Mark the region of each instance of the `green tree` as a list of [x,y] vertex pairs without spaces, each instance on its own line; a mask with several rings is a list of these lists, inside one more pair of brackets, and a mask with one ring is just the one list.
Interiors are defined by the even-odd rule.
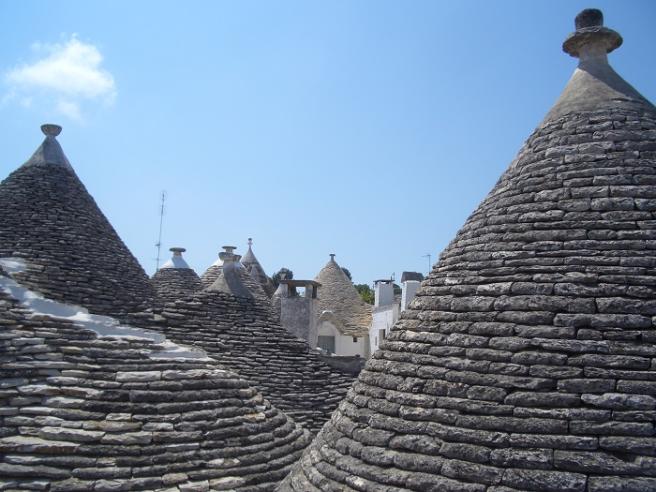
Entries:
[[374,304],[374,292],[369,285],[365,284],[355,284],[354,286],[363,300],[365,302],[369,304]]
[[341,267],[342,270],[346,275],[351,282],[352,280],[352,276],[350,271],[345,267]]
[[282,278],[289,280],[293,279],[293,273],[290,269],[283,267],[271,277],[271,280],[275,287],[276,288],[278,287]]

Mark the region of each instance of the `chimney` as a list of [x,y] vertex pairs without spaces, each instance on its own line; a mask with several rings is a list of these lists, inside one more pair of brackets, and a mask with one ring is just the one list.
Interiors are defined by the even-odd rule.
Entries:
[[53,124],[43,124],[40,128],[44,135],[48,137],[56,137],[61,133],[62,129],[63,128],[59,125]]
[[[306,340],[312,348],[316,348],[318,339],[317,322],[317,290],[321,284],[312,280],[291,280],[281,279],[278,289],[272,300],[274,308],[279,315],[281,324],[287,331],[298,337]],[[296,288],[304,288],[304,295],[295,295]]]
[[234,246],[223,246],[221,247],[225,250],[221,252],[219,252],[219,257],[222,261],[226,262],[227,261],[235,261],[234,257],[238,255],[235,255],[234,252],[237,248]]
[[424,278],[423,274],[419,272],[403,271],[401,278],[401,287],[402,291],[401,300],[401,311],[405,310],[413,299]]
[[578,14],[575,19],[575,23],[576,31],[568,36],[563,45],[563,50],[572,56],[580,59],[580,65],[584,65],[589,62],[607,64],[607,54],[621,46],[623,40],[619,33],[603,26],[603,15],[601,11],[597,9],[585,9]]
[[162,269],[172,268],[181,269],[190,269],[189,265],[186,262],[182,256],[182,253],[186,251],[186,249],[181,247],[172,247],[168,250],[173,253],[172,257],[159,268]]
[[415,295],[421,284],[421,282],[417,280],[407,280],[401,284],[402,291],[401,304],[401,312],[405,310],[413,299],[414,299]]
[[374,283],[374,288],[375,300],[374,305],[375,307],[384,306],[390,305],[394,303],[394,295],[393,282],[391,279],[375,280]]
[[234,253],[236,247],[232,246],[223,246],[224,251],[218,254],[223,264],[221,272],[218,277],[214,282],[207,290],[219,291],[231,294],[238,297],[253,298],[253,295],[243,281],[242,277],[243,267],[239,261],[241,256]]

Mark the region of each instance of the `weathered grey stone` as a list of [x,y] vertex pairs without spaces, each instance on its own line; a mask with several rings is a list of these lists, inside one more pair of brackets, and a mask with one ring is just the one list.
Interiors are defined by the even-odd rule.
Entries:
[[612,476],[606,476],[602,477],[589,477],[588,488],[589,492],[642,492],[652,490],[656,487],[656,478],[642,477]]
[[585,491],[586,483],[586,475],[558,471],[513,469],[507,469],[504,473],[502,483],[520,490],[538,490],[548,492],[558,492],[562,491],[573,492],[581,492]]
[[161,371],[143,371],[141,372],[133,371],[130,372],[117,372],[116,377],[116,381],[121,382],[145,382],[156,381],[161,378]]
[[553,450],[549,449],[501,449],[492,451],[490,458],[491,464],[508,468],[519,467],[524,468],[526,467],[544,469],[551,469],[553,466]]
[[656,408],[656,398],[646,395],[636,395],[620,393],[605,393],[601,395],[587,394],[581,395],[581,399],[584,403],[599,407],[620,410],[643,409],[650,410]]
[[[371,365],[374,376],[365,371],[359,377],[367,397],[350,399],[356,410],[343,402],[336,414],[348,414],[350,426],[329,422],[299,465],[283,483],[280,490],[384,490],[393,485],[386,479],[389,467],[411,468],[411,458],[391,458],[378,448],[368,461],[380,471],[358,471],[360,446],[374,439],[367,430],[412,434],[412,438],[390,437],[388,449],[441,456],[444,461],[402,483],[411,490],[466,490],[469,485],[483,486],[487,492],[605,490],[603,478],[608,477],[608,490],[623,490],[618,474],[626,478],[627,490],[650,490],[654,451],[649,447],[654,436],[656,383],[655,321],[656,223],[653,219],[656,177],[651,149],[656,147],[656,109],[608,67],[604,53],[619,46],[620,36],[601,25],[601,14],[590,9],[577,18],[577,31],[565,42],[565,50],[582,61],[556,106],[528,140],[513,163],[449,245]],[[336,447],[327,438],[336,429],[358,442]],[[433,420],[447,410],[455,421]],[[397,403],[400,407],[371,402],[370,397]],[[363,483],[345,479],[345,473],[364,478]],[[436,443],[421,436],[430,436],[442,442],[438,452]]]

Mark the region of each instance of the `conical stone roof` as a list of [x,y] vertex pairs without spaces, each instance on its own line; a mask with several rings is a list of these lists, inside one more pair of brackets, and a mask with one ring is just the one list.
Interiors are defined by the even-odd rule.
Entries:
[[337,327],[344,335],[360,337],[366,335],[371,321],[371,307],[364,302],[351,282],[334,258],[335,255],[331,254],[331,258],[314,279],[321,284],[318,293],[317,307],[316,311],[320,317],[328,313],[332,313],[333,320],[337,322]]
[[445,250],[408,309],[360,375],[351,391],[279,490],[404,491],[656,491],[656,354],[654,322],[656,307],[656,109],[607,66],[606,53],[620,44],[619,35],[601,26],[601,12],[592,10],[577,16],[577,30],[563,46],[581,61],[559,102],[529,139],[496,185]]
[[139,263],[126,247],[78,178],[64,154],[56,138],[62,128],[55,125],[42,125],[46,138],[30,159],[0,183],[0,257],[20,257],[28,260],[28,269],[19,276],[22,283],[52,298],[82,305],[96,313],[117,315],[138,310],[153,294],[149,280]]
[[183,299],[163,303],[155,308],[156,327],[176,343],[191,343],[204,350],[227,368],[236,372],[258,390],[278,408],[315,434],[328,419],[354,380],[352,375],[333,369],[321,360],[317,351],[311,349],[306,341],[294,336],[281,326],[258,282],[252,279],[229,246],[221,255],[224,263],[220,275],[210,287]]
[[275,287],[272,281],[266,274],[263,268],[255,256],[252,250],[252,238],[248,238],[248,249],[245,255],[241,258],[241,262],[254,279],[259,282],[267,297],[271,298],[275,291]]
[[151,280],[159,300],[164,299],[174,300],[202,289],[202,285],[200,279],[194,270],[187,264],[182,255],[186,248],[173,247],[169,249],[173,254],[171,258],[161,266],[161,267],[153,276]]
[[210,286],[215,282],[219,275],[221,271],[223,265],[223,261],[219,256],[217,259],[200,277],[203,288],[206,288]]
[[225,251],[220,253],[221,267],[216,270],[216,277],[212,284],[205,288],[206,290],[226,293],[233,296],[254,299],[267,305],[269,304],[269,299],[258,279],[248,272],[246,268],[241,262],[241,256],[232,252],[237,248],[230,246],[224,246]]
[[[121,324],[106,316],[90,315],[78,307],[41,298],[15,281],[0,267],[0,335],[3,350],[0,392],[0,473],[3,490],[47,490],[55,492],[102,490],[150,490],[165,491],[208,490],[269,491],[284,477],[309,440],[309,434],[274,407],[238,375],[225,369],[200,349],[177,345],[160,333]],[[21,261],[0,259],[0,265],[18,265]]]

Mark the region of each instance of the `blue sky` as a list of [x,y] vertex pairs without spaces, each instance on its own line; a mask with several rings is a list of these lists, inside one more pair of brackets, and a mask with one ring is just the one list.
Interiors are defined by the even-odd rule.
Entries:
[[289,266],[298,278],[314,278],[333,252],[360,284],[407,270],[427,271],[427,252],[434,260],[489,190],[557,98],[577,64],[560,50],[562,42],[573,29],[573,17],[586,6],[603,9],[606,24],[624,36],[624,45],[609,57],[613,67],[651,101],[656,101],[656,65],[652,57],[656,39],[656,1],[580,1],[576,0],[504,1],[283,1],[273,2],[61,1],[0,0],[3,40],[0,50],[0,176],[1,180],[30,156],[43,137],[37,127],[45,121],[63,125],[60,141],[74,168],[125,242],[149,273],[154,272],[160,191],[168,192],[163,236],[164,262],[172,245],[187,247],[186,259],[200,274],[215,260],[221,245],[235,244],[243,254],[248,236],[254,238],[254,250],[268,274]]

